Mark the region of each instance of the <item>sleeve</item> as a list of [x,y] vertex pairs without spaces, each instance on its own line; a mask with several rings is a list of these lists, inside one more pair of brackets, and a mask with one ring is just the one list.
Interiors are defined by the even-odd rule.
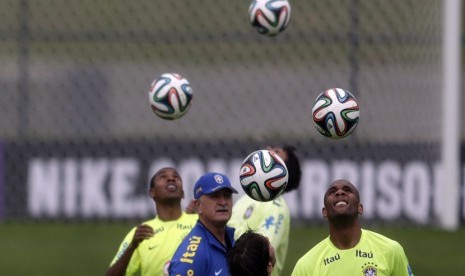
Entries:
[[110,264],[110,266],[114,264],[123,254],[130,243],[131,242],[135,232],[136,228],[135,227],[130,231],[129,231],[121,243],[116,254],[112,260]]
[[[169,268],[169,276],[188,276],[207,275],[208,266],[209,262],[209,255],[206,251],[205,245],[201,243],[197,244],[193,243],[187,243],[183,242],[178,248],[173,258],[170,263]],[[188,241],[193,239],[189,238],[185,239]]]
[[392,262],[392,276],[413,276],[413,273],[411,269],[406,255],[402,247],[397,241],[394,245],[393,249]]
[[[130,260],[126,269],[126,276],[140,275],[141,271],[141,263],[140,256],[138,250],[135,250]],[[134,235],[136,228],[134,227],[125,237],[120,245],[120,246],[117,253],[110,264],[111,267],[121,256],[122,256],[126,249],[129,245]]]
[[[292,272],[291,276],[305,276],[307,275],[304,271],[302,264],[302,261],[299,259],[296,264]],[[308,275],[310,275],[309,273]]]

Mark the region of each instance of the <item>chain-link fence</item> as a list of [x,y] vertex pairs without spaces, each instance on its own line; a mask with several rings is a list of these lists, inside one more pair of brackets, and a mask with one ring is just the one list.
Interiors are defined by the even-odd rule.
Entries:
[[[302,159],[304,176],[300,193],[288,196],[298,198],[291,207],[294,216],[306,219],[318,219],[322,185],[337,177],[347,177],[360,185],[370,208],[371,217],[384,220],[405,219],[421,223],[434,222],[434,191],[440,183],[436,172],[441,134],[441,77],[442,72],[441,49],[442,1],[364,1],[360,0],[292,1],[292,20],[286,31],[274,38],[260,36],[249,24],[247,12],[250,1],[186,0],[174,1],[6,0],[0,2],[0,77],[2,118],[0,122],[4,174],[0,187],[3,192],[1,213],[5,218],[27,217],[75,218],[88,217],[109,218],[145,216],[154,208],[146,198],[143,183],[155,167],[171,163],[179,168],[189,191],[195,178],[205,170],[218,169],[231,174],[235,180],[240,162],[250,151],[271,144],[289,143],[296,146]],[[349,138],[339,141],[330,141],[315,130],[311,120],[311,108],[316,95],[331,87],[341,87],[353,92],[361,107],[360,125]],[[154,115],[148,103],[147,92],[153,79],[166,72],[178,72],[190,81],[195,96],[188,115],[176,121],[164,121]],[[134,186],[134,191],[119,196],[112,187]]]

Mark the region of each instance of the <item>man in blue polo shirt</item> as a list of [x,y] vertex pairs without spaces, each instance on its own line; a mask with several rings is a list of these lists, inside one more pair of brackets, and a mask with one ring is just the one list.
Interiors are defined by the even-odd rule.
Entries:
[[237,193],[237,190],[233,188],[227,176],[219,173],[212,172],[201,176],[194,186],[194,202],[199,218],[196,224],[177,249],[171,261],[169,271],[169,275],[191,276],[192,275],[205,275],[226,276],[230,275],[227,259],[227,254],[229,250],[234,244],[234,228],[228,227],[227,223],[231,217],[233,204],[232,193]]

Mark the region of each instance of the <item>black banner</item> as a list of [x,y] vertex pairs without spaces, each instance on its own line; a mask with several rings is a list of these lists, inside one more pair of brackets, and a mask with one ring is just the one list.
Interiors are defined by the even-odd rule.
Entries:
[[[239,169],[244,158],[251,152],[268,146],[255,143],[218,142],[144,141],[135,142],[81,143],[66,142],[52,143],[0,143],[0,205],[0,217],[8,219],[24,218],[29,219],[68,219],[72,220],[145,218],[154,215],[154,205],[147,194],[148,180],[155,170],[164,166],[175,166],[183,178],[186,197],[184,205],[192,198],[193,185],[199,176],[208,171],[216,171],[226,173],[240,192]],[[303,175],[300,190],[286,195],[293,218],[308,221],[321,220],[321,209],[325,188],[333,179],[348,178],[359,188],[364,206],[364,219],[380,221],[404,221],[419,224],[435,224],[441,211],[437,193],[443,186],[439,163],[439,147],[431,145],[370,145],[339,143],[327,144],[299,144],[295,145],[301,161]],[[462,222],[464,217],[463,194],[465,190],[462,174],[460,192],[460,211]],[[462,163],[461,175],[465,169]]]

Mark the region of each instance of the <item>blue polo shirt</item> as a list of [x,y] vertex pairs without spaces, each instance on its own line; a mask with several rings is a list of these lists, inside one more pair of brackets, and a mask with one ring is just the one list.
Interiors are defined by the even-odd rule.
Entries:
[[190,276],[194,275],[203,276],[211,275],[220,276],[230,276],[227,259],[227,254],[229,250],[234,244],[234,228],[226,227],[226,239],[227,247],[220,243],[200,221],[197,221],[196,225],[184,239],[177,249],[171,261],[169,271],[169,275],[178,276]]

